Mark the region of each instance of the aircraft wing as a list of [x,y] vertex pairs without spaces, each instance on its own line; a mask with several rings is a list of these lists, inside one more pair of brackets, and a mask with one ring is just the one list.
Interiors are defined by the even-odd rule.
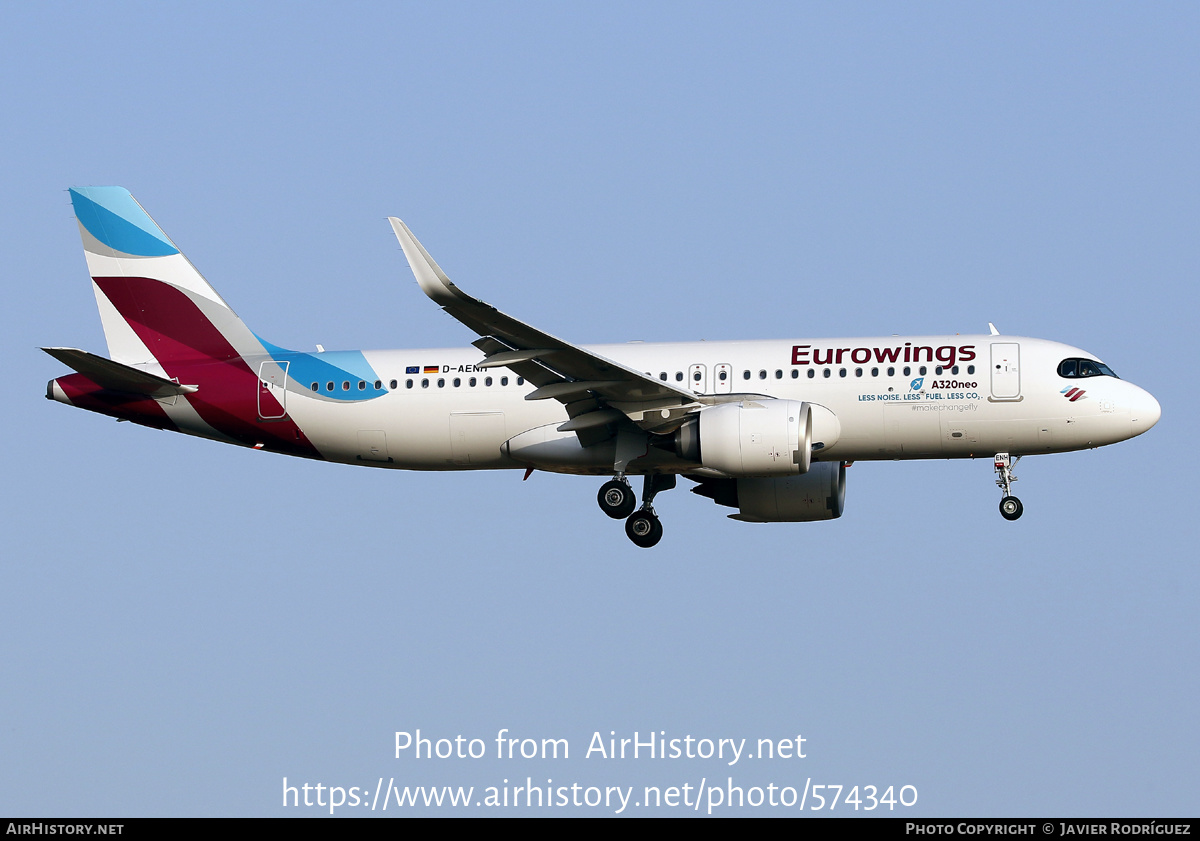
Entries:
[[555,399],[566,406],[570,420],[559,427],[559,431],[575,431],[585,446],[607,439],[612,434],[608,425],[626,418],[649,431],[668,431],[678,426],[690,409],[699,405],[696,394],[549,335],[463,292],[453,283],[399,218],[389,219],[419,285],[428,296],[450,314],[481,337],[472,344],[486,355],[481,367],[507,367],[537,387],[526,400]]

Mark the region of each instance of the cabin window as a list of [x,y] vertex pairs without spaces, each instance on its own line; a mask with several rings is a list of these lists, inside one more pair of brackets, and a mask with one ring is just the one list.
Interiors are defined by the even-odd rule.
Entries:
[[861,368],[856,368],[855,371],[855,376],[860,378],[863,374],[863,369]]
[[751,377],[751,373],[748,369],[743,372],[743,379],[748,381]]
[[411,379],[407,379],[405,383],[407,389],[412,389],[414,384],[413,380]]
[[334,390],[335,386],[334,382],[330,381],[326,383],[326,390],[330,392]]
[[350,389],[350,382],[348,381],[343,381],[342,386],[342,390],[345,391],[349,391]]
[[[394,379],[390,381],[390,389],[394,390],[397,389],[398,384],[397,380]],[[408,387],[411,388],[412,381],[408,379]]]
[[366,385],[365,381],[359,381],[358,384],[358,390],[362,391],[365,390]]
[[311,386],[311,391],[315,392],[319,391],[319,383],[315,382],[313,382]]
[[475,387],[477,384],[477,378],[473,377],[469,378],[468,383],[470,387]]
[[374,389],[377,390],[381,390],[382,388],[382,381],[378,380],[377,379],[374,383]]
[[807,374],[808,378],[814,378],[815,376],[815,369],[809,368]]
[[840,369],[839,370],[839,377],[843,377],[842,378],[846,377],[847,373],[847,369],[843,368],[842,368]]
[[791,377],[796,380],[799,376],[799,370],[794,368],[793,368],[791,372]]
[[519,386],[523,385],[525,381],[523,377],[517,377],[516,384]]
[[887,376],[891,377],[895,375],[895,371],[894,367],[889,367],[887,370]]
[[903,376],[907,377],[911,375],[911,369],[908,365],[903,368]]
[[683,376],[683,371],[679,371],[675,373],[675,380],[678,382],[682,382],[684,377]]
[[421,386],[423,389],[429,387],[429,379],[425,378],[421,380]]
[[485,387],[490,387],[493,383],[493,377],[489,376],[485,378],[484,383]]
[[439,378],[437,382],[437,387],[442,389],[445,385],[445,379],[443,378]]
[[765,370],[760,370],[758,374],[759,379],[764,381],[767,377],[767,371]]
[[970,374],[974,374],[975,372],[975,367],[974,365],[970,365],[967,369],[967,373]]
[[782,370],[778,369],[775,372],[775,378],[778,379],[782,379],[783,375],[783,374]]
[[959,366],[956,365],[951,368],[951,373],[955,375],[959,375]]
[[721,370],[718,375],[718,379],[722,382],[727,381],[728,377],[728,371],[724,370]]
[[507,376],[503,376],[500,380],[500,385],[503,386],[507,386],[508,384],[508,378]]
[[697,370],[693,374],[693,380],[698,383],[702,380],[702,376],[701,372]]
[[826,367],[823,371],[823,375],[826,379],[831,377],[831,369],[827,368]]
[[919,369],[919,374],[923,376],[927,373],[927,369],[926,366],[921,366]]
[[461,386],[461,378],[454,378],[453,383],[453,387],[457,388]]
[[876,367],[871,369],[871,376],[874,377],[878,377],[879,375],[879,369]]
[[936,366],[935,369],[935,375],[940,375],[944,372],[942,366]]
[[667,381],[668,377],[667,373],[665,372],[660,372],[660,373],[659,377],[661,381]]

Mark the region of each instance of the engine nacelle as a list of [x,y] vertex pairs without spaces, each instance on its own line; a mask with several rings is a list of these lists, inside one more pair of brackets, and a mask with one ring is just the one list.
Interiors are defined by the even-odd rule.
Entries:
[[694,493],[709,497],[719,504],[738,508],[740,513],[728,515],[733,519],[750,522],[801,522],[836,519],[843,514],[845,495],[845,465],[840,462],[815,462],[804,475],[764,478],[706,479],[693,489]]
[[837,439],[840,427],[833,413],[821,406],[798,401],[766,398],[719,404],[702,410],[675,433],[675,450],[680,456],[731,477],[766,477],[804,474],[809,470],[814,439],[814,424],[820,422],[823,446],[829,446]]

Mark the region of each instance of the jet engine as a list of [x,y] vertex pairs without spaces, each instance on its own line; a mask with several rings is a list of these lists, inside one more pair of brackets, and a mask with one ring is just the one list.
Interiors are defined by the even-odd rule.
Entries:
[[740,509],[739,513],[728,515],[733,519],[750,522],[801,522],[837,519],[844,511],[846,467],[842,462],[816,462],[802,475],[759,478],[755,477],[731,479],[703,479],[691,492],[713,499],[717,504]]
[[720,404],[701,410],[674,433],[674,450],[681,457],[731,477],[766,477],[805,474],[810,468],[813,449],[828,447],[837,440],[840,429],[836,416],[825,407],[800,401],[765,398]]

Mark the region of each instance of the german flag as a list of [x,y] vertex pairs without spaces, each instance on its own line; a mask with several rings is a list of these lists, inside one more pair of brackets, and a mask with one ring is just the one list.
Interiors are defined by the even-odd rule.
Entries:
[[423,369],[423,374],[435,374],[439,373],[439,366],[435,365],[426,365]]

